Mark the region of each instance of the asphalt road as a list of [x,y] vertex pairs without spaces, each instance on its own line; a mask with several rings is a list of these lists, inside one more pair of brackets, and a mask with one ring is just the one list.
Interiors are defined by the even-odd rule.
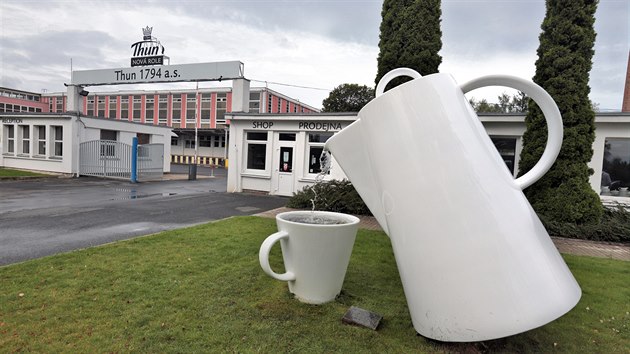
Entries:
[[237,215],[249,215],[283,206],[288,199],[278,197],[225,192],[226,186],[225,174],[218,173],[216,178],[200,178],[194,181],[180,180],[149,182],[133,184],[126,181],[107,180],[88,177],[74,178],[51,178],[22,181],[0,181],[0,266],[26,260],[150,234],[207,222]]

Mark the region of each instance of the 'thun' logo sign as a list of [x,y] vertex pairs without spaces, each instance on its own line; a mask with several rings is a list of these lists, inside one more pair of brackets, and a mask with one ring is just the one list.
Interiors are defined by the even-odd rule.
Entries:
[[133,52],[131,60],[131,66],[164,65],[164,58],[168,59],[168,57],[164,55],[164,48],[156,38],[152,36],[152,27],[147,27],[142,29],[143,33],[143,41],[137,42],[131,45]]

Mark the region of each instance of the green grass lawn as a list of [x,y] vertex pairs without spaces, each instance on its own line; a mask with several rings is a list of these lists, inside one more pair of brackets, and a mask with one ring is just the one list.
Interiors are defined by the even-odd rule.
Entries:
[[17,170],[6,168],[0,168],[0,179],[2,178],[15,177],[43,177],[47,176],[49,177],[50,175],[32,172],[27,171]]
[[[583,290],[583,298],[573,310],[553,323],[525,333],[499,340],[470,344],[438,343],[416,335],[411,323],[389,240],[383,232],[360,230],[356,241],[342,294],[335,302],[317,306],[303,304],[292,298],[286,284],[266,276],[258,265],[258,249],[263,240],[276,230],[274,220],[256,217],[240,217],[27,262],[0,268],[0,352],[348,352],[502,352],[630,353],[630,286],[630,262],[572,256],[564,256]],[[378,331],[342,324],[341,317],[352,304],[384,316]],[[272,264],[277,272],[282,271],[280,249],[276,246],[272,252]]]

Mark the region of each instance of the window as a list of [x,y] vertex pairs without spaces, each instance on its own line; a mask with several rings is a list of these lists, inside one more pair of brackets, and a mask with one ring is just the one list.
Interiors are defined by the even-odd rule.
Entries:
[[100,132],[100,140],[105,140],[116,141],[117,139],[117,131],[101,129]]
[[185,148],[190,148],[194,149],[195,147],[195,140],[185,140]]
[[261,96],[260,92],[250,92],[249,103],[249,112],[252,113],[259,113],[260,111],[260,96]]
[[167,119],[168,99],[168,95],[164,94],[163,95],[159,95],[159,101],[158,106],[159,104],[158,110],[159,108],[158,115],[158,123],[161,124],[167,124]]
[[192,93],[191,93],[187,95],[186,106],[186,122],[189,123],[193,124],[195,123],[196,115],[196,95]]
[[225,147],[225,143],[224,136],[215,136],[213,137],[214,141],[214,147]]
[[216,98],[217,102],[216,107],[216,122],[222,124],[226,122],[225,119],[225,115],[227,108],[227,93],[218,93]]
[[63,112],[63,104],[64,98],[63,96],[61,97],[57,97],[56,100],[56,112]]
[[148,98],[146,99],[145,118],[145,122],[150,123],[152,123],[154,118],[154,100],[153,96],[149,96],[153,98]]
[[490,136],[491,139],[497,150],[501,156],[511,174],[514,175],[515,170],[516,146],[516,137],[508,137]]
[[46,127],[44,126],[35,126],[35,131],[37,142],[37,155],[45,156],[46,154]]
[[172,137],[171,140],[171,145],[173,146],[177,146],[178,144],[178,138],[174,137]]
[[607,195],[622,196],[626,197],[630,196],[628,190],[630,186],[630,138],[606,138],[605,140],[601,182],[601,195]]
[[138,142],[139,145],[148,144],[150,143],[150,139],[151,135],[150,134],[138,133],[136,135]]
[[91,95],[87,97],[87,110],[86,114],[90,116],[94,116],[95,115],[94,112],[95,96]]
[[268,93],[267,112],[265,113],[271,113],[272,111],[272,96],[269,94]]
[[99,96],[97,100],[97,116],[100,117],[105,117],[105,97]]
[[200,115],[201,123],[209,124],[210,122],[211,108],[211,94],[209,93],[205,93],[201,95],[201,110]]
[[180,123],[181,121],[181,105],[182,103],[181,96],[176,96],[178,97],[173,97],[172,102],[172,123]]
[[112,118],[116,118],[118,117],[117,112],[117,97],[119,96],[110,96],[109,99],[109,117]]
[[212,136],[200,136],[199,139],[199,146],[202,147],[211,147],[211,142]]
[[30,154],[30,141],[31,143],[30,136],[30,126],[26,125],[21,125],[20,128],[22,141],[22,145],[21,154],[25,154],[26,155]]
[[296,134],[294,133],[279,133],[279,140],[282,141],[295,141],[296,139]]
[[124,119],[128,119],[129,117],[129,99],[127,98],[121,98],[121,118]]
[[102,140],[101,145],[101,156],[111,157],[115,156],[115,146],[116,146],[115,142],[117,139],[117,131],[107,130],[101,129],[100,134],[100,140]]
[[136,122],[140,122],[141,120],[142,97],[142,96],[138,95],[134,95],[136,96],[133,96],[133,112],[132,121]]
[[280,150],[279,171],[287,173],[291,173],[292,172],[293,164],[293,147],[287,147],[283,146],[279,148],[281,149]]
[[246,132],[247,138],[247,142],[246,140],[247,147],[246,151],[247,155],[246,159],[247,165],[247,169],[254,170],[266,170],[267,141],[268,133],[266,132]]
[[15,152],[15,129],[14,125],[5,125],[4,127],[5,135],[6,133],[5,140],[7,141],[6,152],[12,154],[16,153]]
[[61,126],[52,126],[51,128],[53,132],[54,151],[53,156],[56,157],[62,157],[63,155],[63,127]]
[[323,150],[324,144],[334,133],[323,132],[321,133],[309,133],[308,136],[308,173],[313,174],[317,174],[321,172],[320,158],[322,154]]

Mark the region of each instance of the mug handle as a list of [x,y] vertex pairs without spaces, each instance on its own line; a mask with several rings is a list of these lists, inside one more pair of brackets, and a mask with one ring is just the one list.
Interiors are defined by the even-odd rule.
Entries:
[[542,88],[533,82],[512,76],[502,75],[491,75],[478,78],[461,85],[461,89],[465,93],[478,88],[489,86],[504,86],[513,88],[521,91],[534,100],[543,113],[548,127],[548,135],[545,149],[540,159],[532,169],[525,174],[514,181],[520,189],[526,188],[541,178],[553,165],[561,149],[563,138],[563,126],[561,114],[553,98]]
[[295,280],[295,276],[293,272],[288,271],[282,274],[275,273],[271,268],[269,261],[269,254],[273,245],[281,239],[288,238],[289,234],[284,231],[279,231],[267,237],[262,244],[259,251],[259,261],[262,268],[265,273],[271,277],[283,281],[290,281]]
[[375,97],[378,97],[383,94],[386,86],[391,80],[397,77],[402,76],[408,76],[414,79],[421,78],[421,74],[414,70],[409,68],[404,67],[400,68],[394,69],[385,74],[381,79],[378,84],[375,91]]

